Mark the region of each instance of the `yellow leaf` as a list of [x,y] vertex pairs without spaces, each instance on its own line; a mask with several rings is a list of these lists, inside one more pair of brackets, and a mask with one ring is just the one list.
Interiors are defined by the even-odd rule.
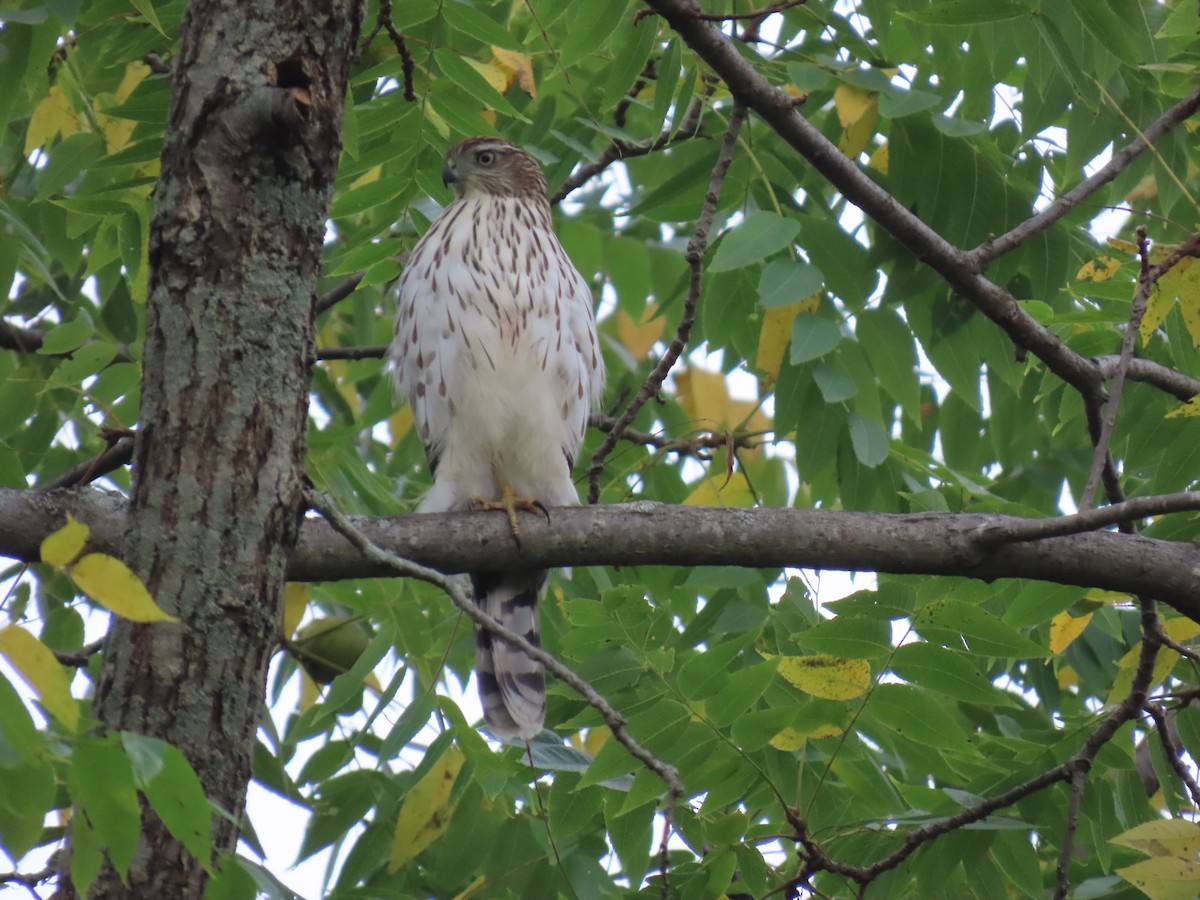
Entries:
[[855,159],[861,154],[873,136],[879,113],[878,109],[879,97],[877,93],[866,91],[842,82],[835,91],[834,102],[843,131],[838,148],[849,157]]
[[848,700],[862,695],[869,688],[871,681],[870,665],[866,659],[841,658],[825,655],[808,656],[783,656],[780,661],[778,672],[792,685],[815,697],[832,700]]
[[1200,880],[1200,865],[1193,860],[1174,857],[1156,857],[1116,870],[1117,874],[1146,894],[1152,900],[1194,900]]
[[422,107],[423,114],[434,127],[437,132],[444,140],[450,138],[450,129],[448,124],[442,116],[436,112],[431,103],[425,103]]
[[510,78],[515,75],[519,87],[533,99],[537,97],[535,80],[530,59],[523,54],[493,45],[494,62],[508,73]]
[[467,57],[462,58],[483,76],[486,81],[501,94],[505,93],[512,82],[512,78],[501,66],[488,63],[483,63]]
[[739,471],[727,478],[724,474],[704,478],[684,501],[685,505],[713,507],[752,507],[756,501],[753,491],[745,475]]
[[487,884],[485,875],[479,875],[462,891],[453,898],[453,900],[466,900],[473,895],[479,890]]
[[307,584],[302,583],[288,582],[285,587],[285,599],[281,629],[284,637],[290,639],[294,634],[310,601],[311,593]]
[[127,63],[123,77],[115,92],[116,99],[119,104],[125,103],[139,84],[151,73],[150,67],[142,61],[139,60]]
[[401,407],[387,420],[391,437],[391,445],[393,449],[398,446],[405,436],[411,431],[413,424],[413,415],[411,407],[406,404]]
[[0,652],[36,693],[43,706],[70,731],[75,732],[79,726],[80,714],[78,702],[71,696],[70,687],[73,674],[60,664],[50,649],[33,635],[18,625],[8,625],[0,631]]
[[1079,617],[1075,617],[1065,611],[1058,614],[1052,619],[1050,627],[1050,647],[1053,653],[1060,654],[1085,630],[1092,617],[1091,613]]
[[370,168],[351,182],[349,188],[356,188],[377,181],[382,175],[383,168],[382,165],[377,165]]
[[[1105,705],[1109,705],[1119,702],[1128,694],[1140,657],[1142,642],[1140,641],[1123,656],[1118,665],[1118,669]],[[1163,624],[1163,631],[1177,643],[1185,643],[1200,633],[1200,623],[1184,617],[1166,620]],[[1162,682],[1176,665],[1180,657],[1177,652],[1164,646],[1156,657],[1151,678],[1151,685],[1156,685]]]
[[1143,823],[1111,839],[1110,842],[1131,848],[1152,856],[1168,856],[1193,857],[1200,852],[1200,824],[1183,819],[1161,819]]
[[788,725],[769,742],[776,749],[787,752],[793,752],[802,748],[809,739],[818,739],[839,736],[845,729],[831,723],[826,723],[809,729],[801,730]]
[[1085,280],[1095,282],[1102,282],[1108,280],[1120,269],[1121,261],[1113,257],[1107,256],[1101,256],[1084,264],[1075,275],[1076,280]]
[[451,791],[465,757],[452,746],[420,780],[409,789],[402,802],[389,858],[388,872],[393,874],[437,840],[448,827],[454,806],[450,801]]
[[312,678],[305,671],[301,670],[301,694],[298,706],[298,710],[302,713],[310,708],[316,703],[320,696],[320,688]]
[[1068,665],[1064,665],[1058,671],[1056,676],[1059,687],[1064,690],[1078,685],[1078,675],[1073,668]]
[[66,525],[46,537],[41,543],[40,552],[42,562],[58,568],[68,565],[79,556],[90,534],[90,528],[76,520],[68,513]]
[[756,430],[769,427],[764,416],[752,415],[758,406],[756,401],[735,400],[730,397],[725,375],[690,367],[675,376],[678,402],[694,422],[705,428],[720,427],[731,429],[746,425]]
[[70,567],[70,573],[78,585],[87,595],[110,611],[132,621],[145,623],[154,622],[177,621],[175,617],[164,612],[154,601],[141,579],[122,562],[114,557],[100,553],[90,553]]
[[786,306],[770,308],[765,311],[761,328],[755,364],[755,368],[760,372],[760,385],[764,390],[770,388],[777,380],[787,347],[790,342],[795,318],[800,312],[814,312],[820,304],[820,293],[818,292],[803,300]]
[[71,102],[58,84],[51,87],[46,97],[42,99],[32,113],[26,135],[24,155],[28,156],[35,150],[41,147],[58,134],[67,137],[81,132],[79,118],[72,107]]
[[650,305],[643,310],[640,322],[635,323],[632,317],[623,309],[618,309],[616,319],[618,338],[634,359],[640,361],[648,356],[649,352],[662,336],[666,323],[665,317],[657,316],[657,307]]
[[597,726],[589,729],[586,740],[584,742],[583,749],[594,757],[611,737],[611,730],[606,726]]
[[1165,414],[1164,418],[1171,418],[1200,416],[1200,394],[1193,397],[1184,404]]
[[1200,347],[1200,266],[1194,265],[1195,259],[1186,257],[1174,265],[1157,281],[1148,300],[1147,307],[1139,331],[1144,343],[1159,328],[1174,304],[1179,302],[1186,327],[1195,347]]
[[889,144],[885,142],[876,148],[871,154],[869,158],[868,163],[871,167],[884,174],[888,174],[890,159],[890,153]]
[[1106,243],[1113,248],[1133,255],[1137,255],[1139,251],[1138,246],[1134,243],[1122,239],[1110,237],[1106,239]]

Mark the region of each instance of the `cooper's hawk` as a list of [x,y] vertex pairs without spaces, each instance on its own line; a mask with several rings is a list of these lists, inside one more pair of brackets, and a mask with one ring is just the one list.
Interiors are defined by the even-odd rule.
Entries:
[[[390,350],[397,390],[407,394],[435,481],[419,509],[428,512],[468,509],[478,500],[503,502],[512,513],[516,497],[553,507],[579,503],[570,473],[585,432],[589,411],[603,392],[604,366],[598,343],[589,285],[571,262],[553,231],[544,175],[535,160],[513,144],[490,137],[474,137],[447,152],[443,177],[456,196],[413,249],[399,283],[395,335]],[[541,730],[545,711],[544,667],[505,642],[476,627],[476,670],[487,727],[496,737],[529,739]],[[504,625],[538,645],[540,626],[536,603],[548,573],[528,570],[472,575],[476,602]]]

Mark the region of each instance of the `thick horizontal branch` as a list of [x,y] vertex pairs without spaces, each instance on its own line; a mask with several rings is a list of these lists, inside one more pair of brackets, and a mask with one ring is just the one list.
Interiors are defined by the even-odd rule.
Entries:
[[[717,509],[644,503],[550,510],[550,524],[538,515],[523,517],[520,548],[515,545],[505,516],[493,513],[463,513],[355,519],[354,524],[373,542],[404,558],[446,572],[577,565],[624,565],[792,567],[905,574],[956,575],[990,581],[1001,578],[1023,578],[1153,596],[1200,622],[1200,549],[1196,545],[1105,531],[1023,540],[1030,520],[1007,516],[945,513],[893,514],[787,509]],[[97,548],[119,554],[126,528],[124,497],[94,489],[42,492],[0,488],[0,555],[27,561],[36,560],[41,539],[64,523],[67,511],[91,527]],[[308,519],[289,563],[288,578],[297,581],[328,581],[389,575],[389,568],[367,560],[323,521]],[[997,543],[997,535],[1008,532],[1021,543]],[[1147,498],[1142,498],[1138,512],[1147,515]]]
[[[1148,359],[1134,358],[1129,361],[1126,377],[1130,380],[1137,381],[1152,385],[1184,402],[1200,393],[1200,381]],[[1106,380],[1113,378],[1118,370],[1121,358],[1118,354],[1095,357],[1093,360]]]

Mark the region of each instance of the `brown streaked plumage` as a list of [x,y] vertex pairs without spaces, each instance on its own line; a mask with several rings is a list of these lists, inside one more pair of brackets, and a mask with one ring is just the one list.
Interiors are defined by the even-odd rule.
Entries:
[[[423,512],[468,509],[475,497],[494,502],[516,495],[551,507],[579,503],[570,471],[584,436],[589,411],[602,394],[604,375],[588,282],[574,267],[553,231],[544,175],[536,161],[517,146],[493,137],[474,137],[452,147],[445,157],[444,181],[454,187],[455,198],[415,246],[399,282],[395,336],[390,351],[397,390],[407,395],[435,480],[420,508]],[[543,667],[506,643],[477,628],[477,676],[488,729],[498,737],[529,739],[541,730],[546,709]],[[539,641],[538,598],[548,573],[532,570],[473,574],[476,602],[501,622],[536,645]]]

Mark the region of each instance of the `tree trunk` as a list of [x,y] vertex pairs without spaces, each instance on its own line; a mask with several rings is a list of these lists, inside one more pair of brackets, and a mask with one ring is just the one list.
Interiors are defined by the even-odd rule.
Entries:
[[[95,707],[104,727],[155,736],[178,746],[193,765],[209,798],[238,818],[242,813],[263,699],[267,664],[275,642],[287,557],[303,514],[303,458],[313,345],[312,310],[329,202],[338,161],[347,78],[363,14],[358,0],[297,0],[285,4],[232,0],[192,0],[183,19],[181,51],[173,63],[171,104],[150,240],[150,274],[140,426],[136,445],[129,561],[163,609],[179,617],[180,624],[137,625],[116,618],[107,639]],[[126,884],[107,866],[89,895],[93,897],[199,898],[207,880],[201,867],[147,810],[141,842]],[[231,821],[214,817],[214,850],[231,852],[239,834]]]

